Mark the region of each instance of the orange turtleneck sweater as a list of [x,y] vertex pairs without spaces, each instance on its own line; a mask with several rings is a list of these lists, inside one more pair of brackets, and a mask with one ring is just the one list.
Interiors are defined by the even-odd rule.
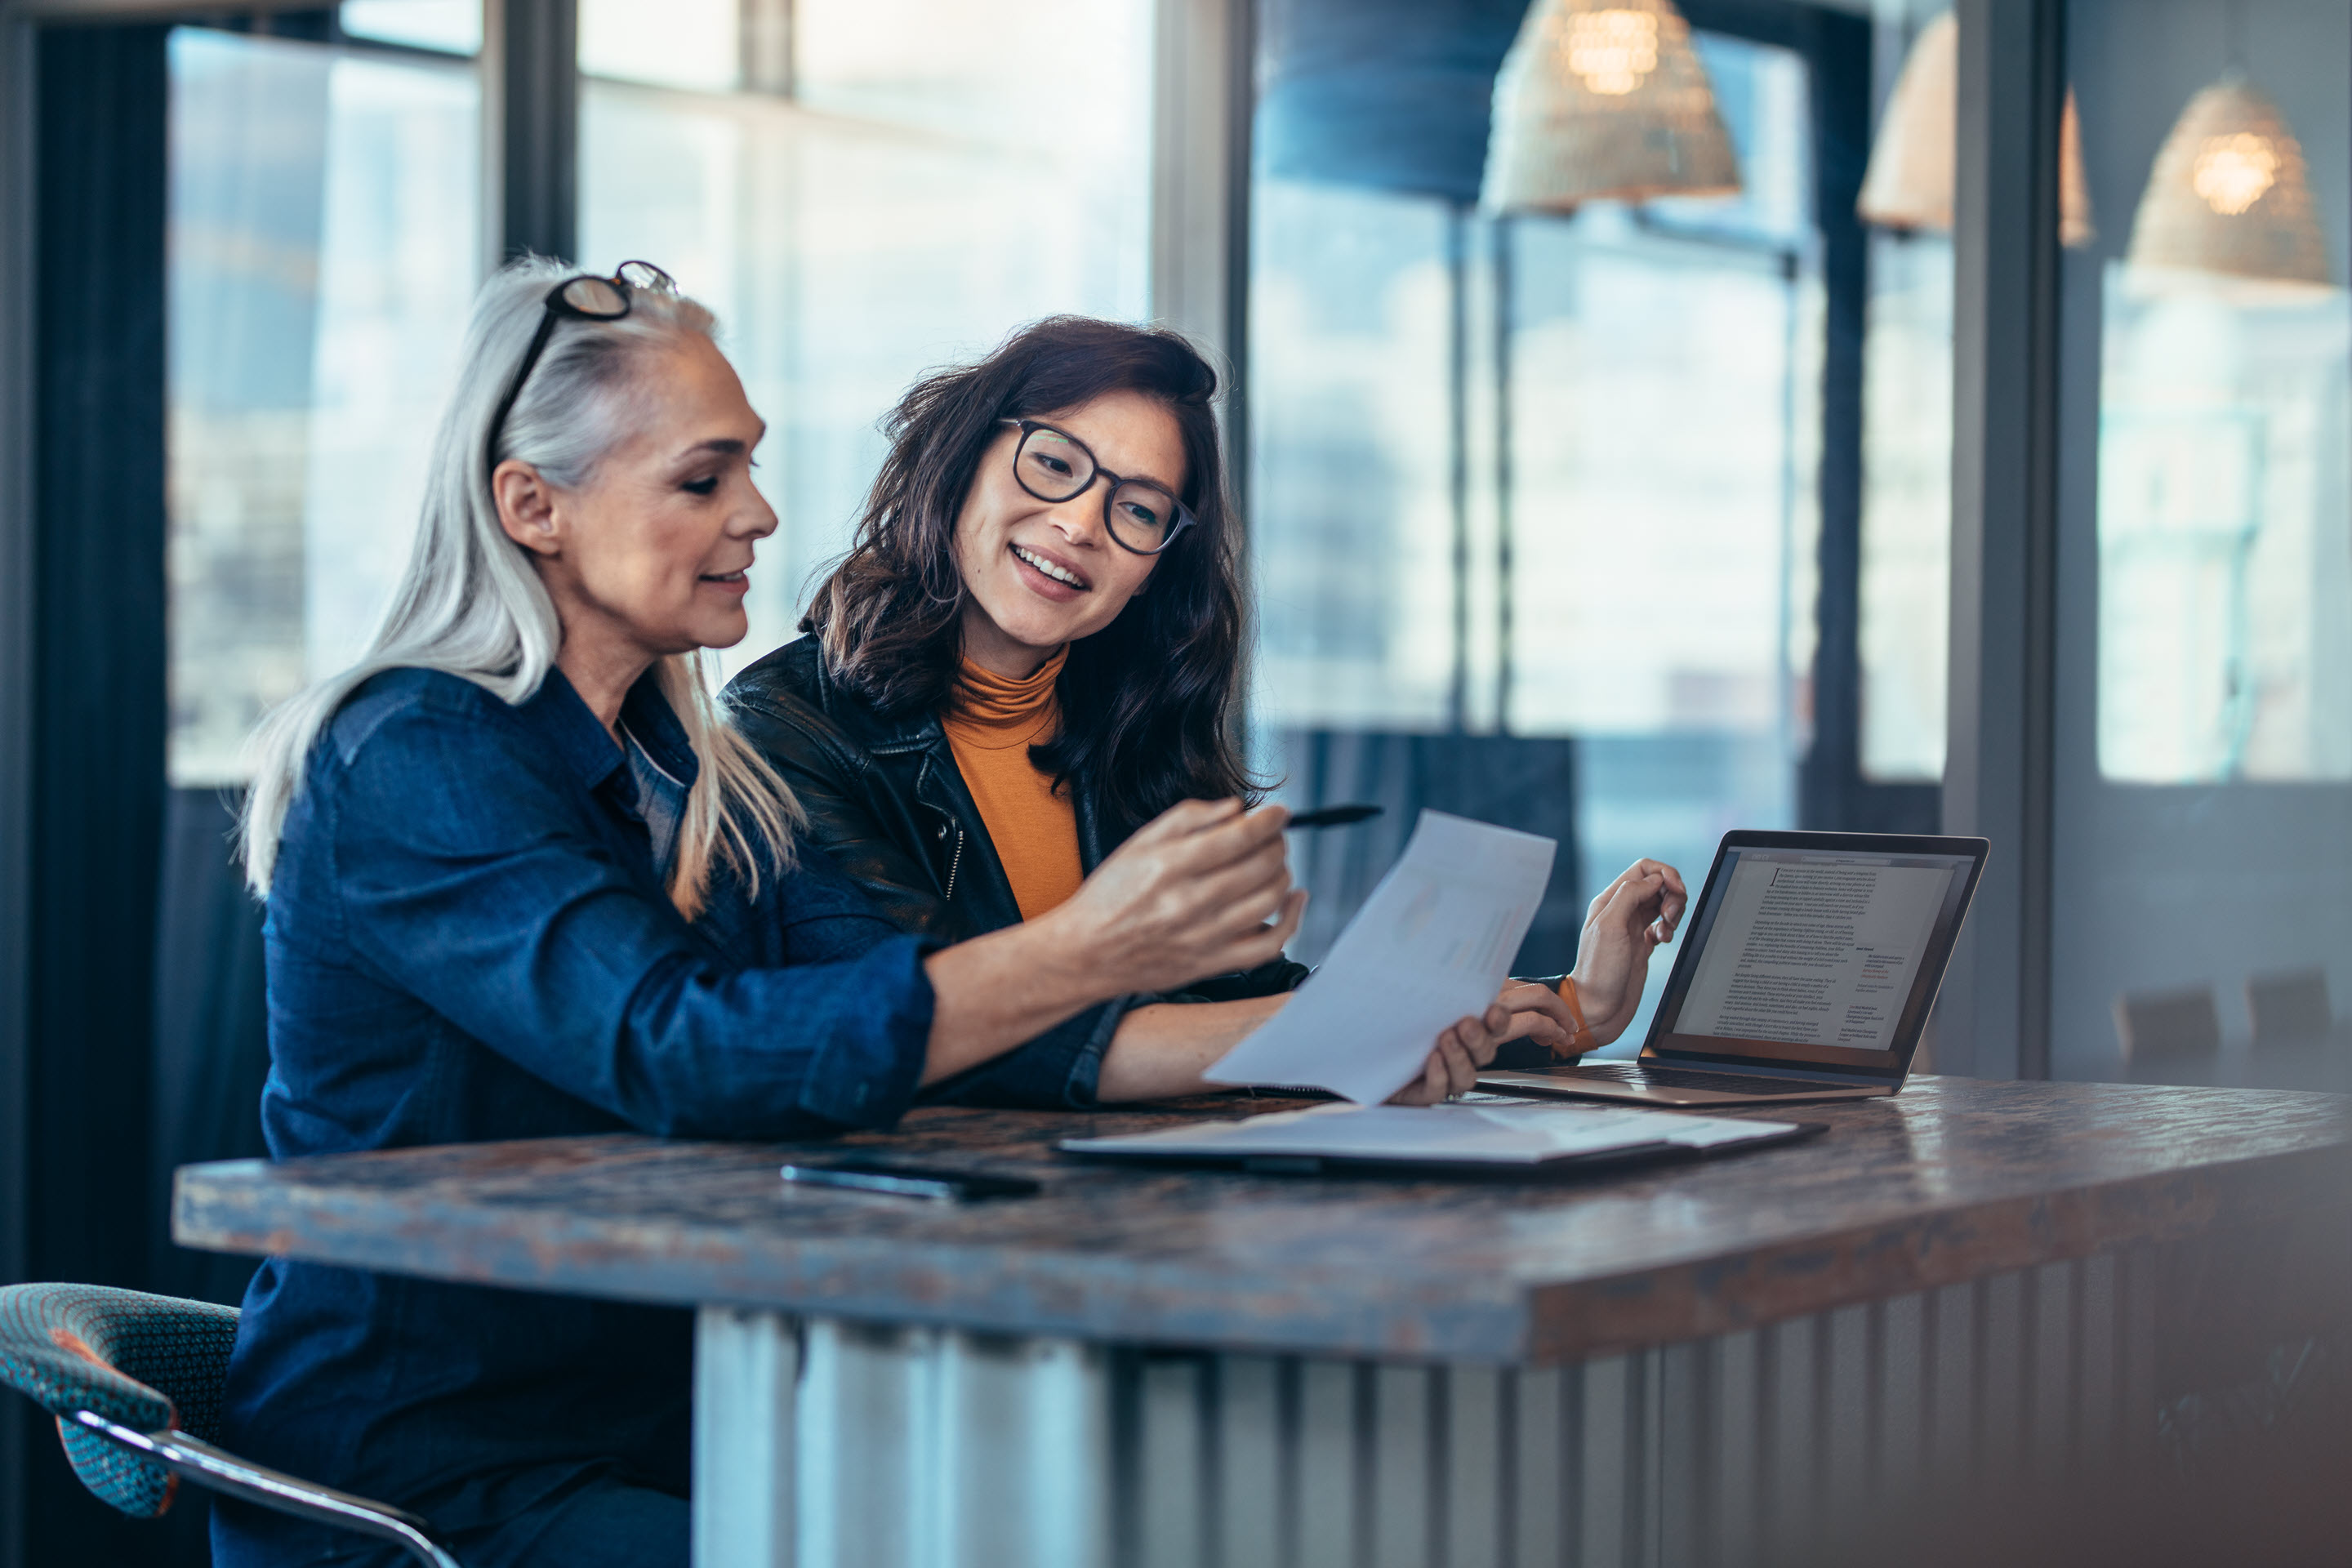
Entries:
[[1059,721],[1055,683],[1067,658],[1065,647],[1025,680],[1008,679],[964,658],[956,700],[942,722],[951,752],[1005,872],[1024,921],[1055,908],[1075,893],[1084,878],[1073,801],[1054,792],[1051,777],[1033,765],[1027,750],[1050,740]]

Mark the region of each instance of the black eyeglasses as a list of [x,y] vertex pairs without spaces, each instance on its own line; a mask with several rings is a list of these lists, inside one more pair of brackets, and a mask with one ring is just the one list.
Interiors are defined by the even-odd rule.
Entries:
[[624,261],[609,278],[584,273],[561,281],[545,296],[541,321],[491,420],[486,443],[486,470],[496,471],[499,445],[504,424],[562,317],[595,321],[617,321],[631,312],[633,293],[640,289],[672,295],[677,290],[674,280],[663,268],[641,260]]
[[1066,501],[1085,492],[1098,478],[1106,480],[1105,522],[1112,540],[1131,552],[1149,555],[1160,552],[1196,519],[1177,498],[1153,480],[1120,477],[1101,467],[1090,448],[1076,437],[1040,421],[1006,418],[999,422],[1022,433],[1013,456],[1013,474],[1024,492],[1049,502]]

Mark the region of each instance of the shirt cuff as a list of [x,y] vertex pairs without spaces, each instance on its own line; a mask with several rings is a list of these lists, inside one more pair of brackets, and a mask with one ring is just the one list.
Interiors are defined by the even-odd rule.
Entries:
[[946,943],[933,939],[905,936],[887,939],[859,961],[871,971],[871,978],[857,988],[866,1004],[861,1016],[842,1020],[811,1060],[798,1098],[804,1111],[840,1127],[871,1130],[891,1127],[917,1102],[937,1000],[923,961]]
[[921,1102],[1018,1109],[1088,1109],[1097,1104],[1102,1059],[1121,1021],[1130,1009],[1153,998],[1129,995],[1088,1008],[1007,1053],[924,1091]]

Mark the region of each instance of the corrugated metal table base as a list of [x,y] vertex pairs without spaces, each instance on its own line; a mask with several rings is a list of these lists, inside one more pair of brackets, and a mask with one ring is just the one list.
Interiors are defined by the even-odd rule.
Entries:
[[695,1560],[698,1568],[1389,1568],[1737,1563],[1799,1556],[1855,1518],[1929,1487],[2123,1462],[2155,1441],[2153,1268],[2125,1253],[2040,1268],[1721,1336],[1550,1369],[1213,1354],[845,1322],[715,1307],[700,1312],[696,1396]]

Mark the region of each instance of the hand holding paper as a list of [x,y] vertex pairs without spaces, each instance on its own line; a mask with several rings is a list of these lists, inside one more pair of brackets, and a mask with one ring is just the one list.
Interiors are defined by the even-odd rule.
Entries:
[[1322,965],[1276,1014],[1208,1069],[1209,1079],[1223,1083],[1303,1085],[1322,1088],[1360,1103],[1378,1103],[1416,1077],[1439,1033],[1461,1018],[1479,1015],[1495,997],[1541,900],[1557,847],[1553,840],[1423,810],[1406,850],[1343,931]]

